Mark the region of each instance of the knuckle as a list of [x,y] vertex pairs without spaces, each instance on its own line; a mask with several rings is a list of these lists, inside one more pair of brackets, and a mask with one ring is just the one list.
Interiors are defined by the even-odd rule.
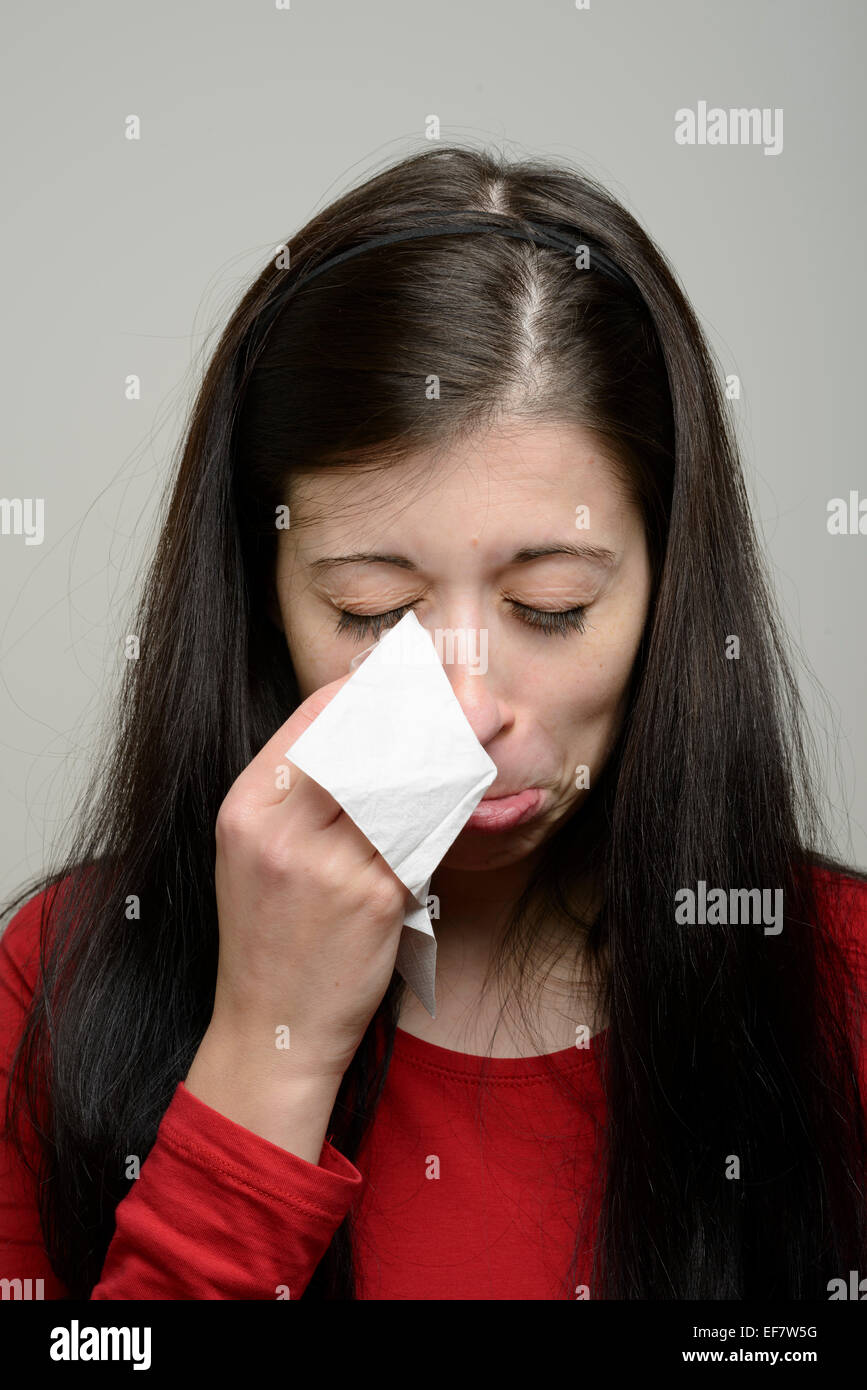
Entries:
[[293,844],[284,837],[271,835],[256,845],[256,866],[259,873],[266,883],[284,881],[292,868],[294,861]]
[[224,800],[218,810],[215,826],[215,834],[218,844],[233,845],[242,839],[248,826],[249,820],[249,815],[246,808],[240,799],[229,794]]
[[406,888],[388,868],[375,862],[376,871],[369,880],[367,887],[367,897],[374,912],[378,915],[391,916],[397,913],[404,904],[407,892]]

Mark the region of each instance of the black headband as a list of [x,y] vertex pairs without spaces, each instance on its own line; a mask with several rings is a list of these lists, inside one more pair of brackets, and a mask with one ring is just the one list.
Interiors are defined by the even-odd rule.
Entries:
[[518,225],[486,219],[467,221],[440,221],[433,217],[394,232],[374,237],[327,259],[280,290],[258,315],[254,331],[257,339],[256,348],[261,347],[264,337],[274,320],[292,295],[320,274],[369,249],[415,238],[477,232],[496,232],[512,238],[526,240],[568,253],[573,259],[579,247],[586,247],[589,255],[588,269],[598,270],[613,280],[646,309],[645,301],[633,279],[590,239],[586,237],[577,229],[561,224],[555,226],[524,220]]

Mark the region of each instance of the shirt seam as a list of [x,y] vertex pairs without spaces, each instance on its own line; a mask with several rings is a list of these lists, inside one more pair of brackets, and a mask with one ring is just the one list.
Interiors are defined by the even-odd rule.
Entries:
[[[272,1200],[278,1201],[290,1208],[328,1220],[333,1220],[335,1213],[306,1199],[286,1194],[275,1189],[261,1186],[250,1180],[238,1166],[225,1159],[212,1156],[208,1151],[191,1145],[175,1130],[163,1125],[161,1136],[178,1155],[192,1160],[204,1172],[217,1172],[232,1179],[249,1191]],[[320,1170],[328,1176],[340,1178],[339,1174],[328,1174],[326,1170]],[[349,1177],[344,1177],[343,1181],[352,1181]]]
[[523,1086],[550,1082],[555,1078],[557,1070],[568,1076],[584,1068],[591,1067],[595,1064],[595,1057],[590,1055],[571,1060],[563,1068],[525,1076],[519,1074],[503,1075],[484,1074],[483,1070],[470,1074],[458,1068],[401,1053],[397,1060],[401,1063],[434,1075],[445,1076],[471,1085],[483,1079],[486,1084],[518,1086]]

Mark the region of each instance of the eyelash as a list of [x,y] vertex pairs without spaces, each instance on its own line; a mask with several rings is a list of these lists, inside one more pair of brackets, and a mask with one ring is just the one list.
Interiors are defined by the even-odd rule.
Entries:
[[[584,632],[586,607],[576,607],[568,610],[552,611],[535,609],[511,600],[507,600],[514,614],[527,625],[535,628],[545,635],[567,635],[573,631]],[[385,623],[386,618],[397,621],[413,608],[412,604],[380,614],[360,615],[341,609],[336,629],[338,633],[348,631],[358,636],[372,633],[377,639],[384,627],[395,625]]]

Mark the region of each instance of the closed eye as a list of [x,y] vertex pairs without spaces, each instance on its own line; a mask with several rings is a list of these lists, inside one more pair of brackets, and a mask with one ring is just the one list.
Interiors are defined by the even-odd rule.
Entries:
[[[558,634],[564,636],[573,631],[584,631],[586,623],[586,607],[575,607],[570,609],[553,611],[537,609],[509,599],[508,603],[513,614],[524,624],[535,628],[546,635]],[[382,630],[392,626],[415,606],[407,605],[380,614],[362,615],[341,608],[336,628],[337,633],[348,631],[359,637],[372,634],[377,638]]]

